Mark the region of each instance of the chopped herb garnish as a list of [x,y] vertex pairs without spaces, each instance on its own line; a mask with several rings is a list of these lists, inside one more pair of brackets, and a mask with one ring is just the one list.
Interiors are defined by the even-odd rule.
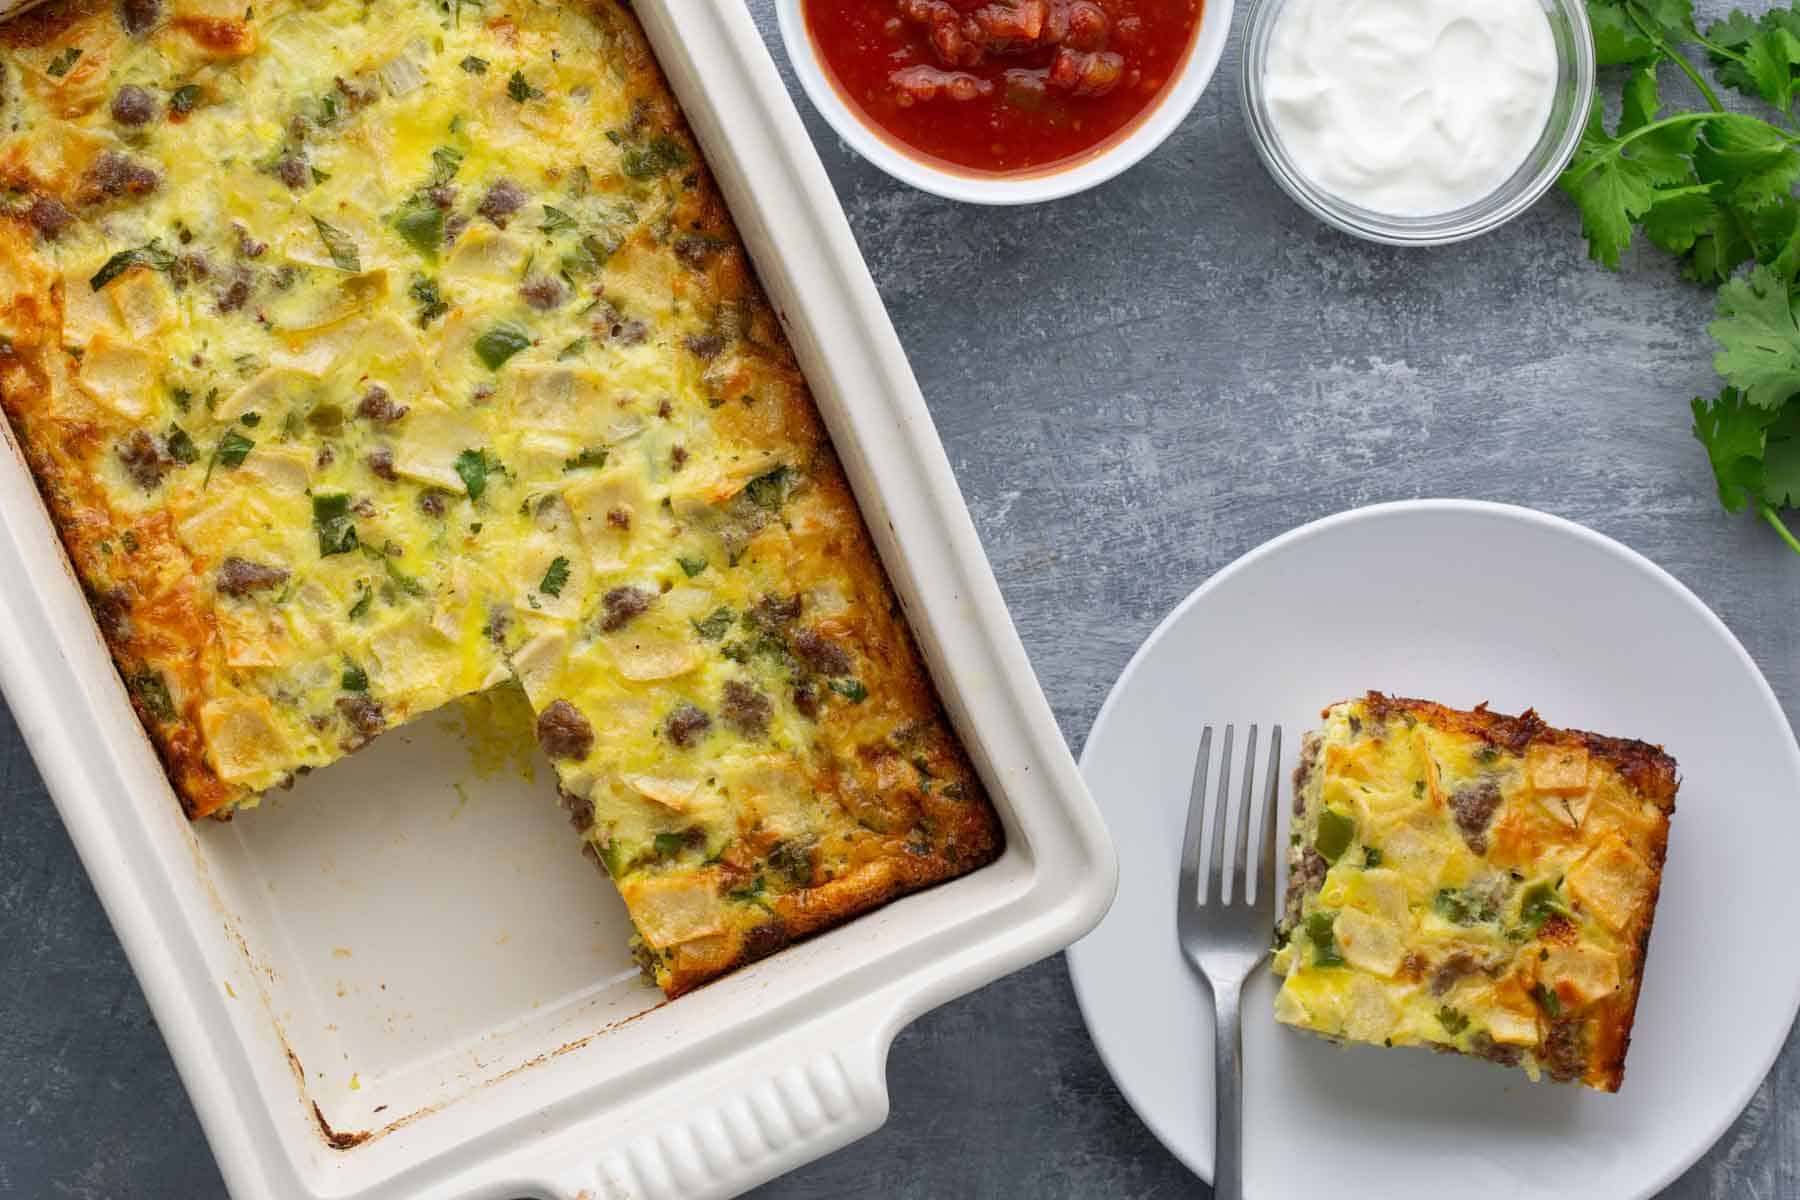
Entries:
[[83,55],[83,50],[79,47],[70,46],[58,53],[51,61],[46,68],[46,73],[53,78],[60,78],[65,77]]
[[218,445],[216,456],[218,463],[228,469],[235,469],[241,465],[255,445],[254,440],[243,435],[234,430],[228,430],[221,439]]
[[[358,665],[354,661],[346,660],[341,676],[341,686],[343,690],[353,692],[366,692],[369,686],[366,672]],[[352,615],[356,615],[353,610]]]
[[751,480],[745,487],[745,493],[751,502],[760,508],[772,511],[781,507],[793,492],[797,474],[784,464]]
[[564,347],[557,355],[557,362],[565,361],[579,357],[584,354],[589,343],[589,339],[585,337],[579,337]]
[[647,146],[626,148],[621,157],[621,169],[626,176],[639,180],[647,180],[687,166],[691,160],[684,146],[669,135],[658,135]]
[[1364,863],[1364,868],[1375,868],[1380,866],[1383,861],[1383,855],[1379,849],[1372,847],[1364,847],[1365,858]]
[[178,425],[172,425],[165,437],[167,452],[176,462],[186,465],[196,462],[199,456],[198,448],[189,434]]
[[1445,919],[1462,926],[1491,923],[1498,918],[1497,907],[1491,898],[1481,896],[1465,889],[1443,888],[1436,893],[1433,902],[1434,911]]
[[706,570],[708,563],[705,558],[694,556],[678,556],[676,561],[687,577],[692,578]]
[[351,498],[345,493],[314,494],[312,499],[313,523],[317,536],[321,556],[331,556],[356,550],[359,545],[357,530],[350,513]]
[[1540,981],[1532,987],[1532,996],[1551,1018],[1560,1016],[1562,1009],[1560,999],[1555,991]]
[[681,834],[664,832],[656,834],[653,839],[653,848],[657,857],[663,859],[677,857],[687,841]]
[[409,293],[419,306],[418,316],[421,327],[426,327],[433,321],[449,311],[450,306],[443,298],[435,280],[419,275],[412,278],[409,287]]
[[720,607],[703,619],[692,622],[699,636],[705,641],[716,641],[722,637],[731,629],[737,618],[735,612],[729,607]]
[[564,472],[582,469],[595,469],[603,467],[607,461],[608,451],[606,447],[590,447],[582,450],[577,456],[564,461]]
[[539,586],[539,591],[552,596],[559,596],[569,577],[570,571],[570,563],[566,557],[557,556],[550,564]]
[[175,256],[161,247],[158,240],[152,239],[146,245],[118,252],[111,256],[90,279],[90,289],[97,293],[129,269],[140,266],[160,271],[167,271],[174,264]]
[[859,680],[854,678],[841,679],[835,678],[827,682],[830,689],[853,703],[861,703],[867,699],[868,693],[866,686]]
[[473,55],[469,55],[462,59],[460,65],[462,70],[473,75],[481,75],[487,72],[489,64],[486,60]]
[[478,359],[491,370],[496,370],[512,357],[532,345],[530,335],[519,326],[509,323],[502,323],[482,333],[474,342],[474,351]]
[[522,104],[529,100],[540,99],[544,97],[545,93],[528,82],[521,71],[515,70],[510,77],[507,90],[509,95],[514,101]]
[[177,114],[184,115],[191,113],[197,106],[201,96],[201,89],[199,85],[189,83],[176,88],[171,95],[170,104],[171,111]]
[[1528,886],[1521,896],[1520,921],[1529,935],[1534,935],[1553,916],[1565,911],[1559,899],[1555,885],[1547,881],[1541,881]]
[[550,205],[544,205],[544,220],[539,227],[542,232],[549,235],[577,228],[577,222],[571,215]]
[[1464,1031],[1469,1026],[1469,1018],[1451,1006],[1445,1006],[1438,1009],[1437,1018],[1441,1026],[1450,1034],[1454,1036]]
[[335,268],[348,272],[359,272],[361,268],[359,251],[355,241],[346,233],[315,215],[312,219]]
[[359,619],[368,613],[372,602],[372,592],[366,582],[359,583],[360,593],[358,598],[348,611],[348,616],[352,619]]
[[464,483],[470,501],[480,500],[486,489],[488,475],[493,465],[484,451],[476,449],[468,449],[459,454],[454,464],[455,471]]

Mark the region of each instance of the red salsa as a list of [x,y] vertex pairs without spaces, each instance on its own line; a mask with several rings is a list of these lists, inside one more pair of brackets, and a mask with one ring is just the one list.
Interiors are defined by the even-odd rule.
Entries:
[[1085,155],[1120,135],[1154,104],[1181,67],[1200,22],[1203,0],[802,0],[809,35],[840,94],[873,128],[915,155],[964,172],[1007,174],[1040,171]]

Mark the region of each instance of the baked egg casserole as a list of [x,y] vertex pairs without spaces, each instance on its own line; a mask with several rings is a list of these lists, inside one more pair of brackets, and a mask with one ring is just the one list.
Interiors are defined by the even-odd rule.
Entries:
[[1546,726],[1532,711],[1516,717],[1372,693],[1325,709],[1323,728],[1305,736],[1296,775],[1287,897],[1277,933],[1277,1020],[1333,1039],[1457,1052],[1612,1093],[1621,1085],[1678,784],[1675,761],[1657,746]]
[[909,890],[974,869],[1000,852],[998,821],[944,715],[779,324],[629,6],[616,0],[55,0],[0,26],[0,406],[47,502],[131,698],[190,816],[227,815],[452,699],[515,681],[523,687],[583,849],[616,883],[632,915],[644,968],[670,996]]

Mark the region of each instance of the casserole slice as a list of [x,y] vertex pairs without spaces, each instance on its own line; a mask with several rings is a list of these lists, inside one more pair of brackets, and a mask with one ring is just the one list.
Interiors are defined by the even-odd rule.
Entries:
[[1622,1080],[1678,784],[1675,761],[1655,745],[1546,726],[1533,712],[1514,717],[1373,693],[1325,709],[1323,728],[1306,736],[1297,770],[1287,898],[1278,933],[1276,1018],[1329,1038],[1457,1052],[1611,1092]]

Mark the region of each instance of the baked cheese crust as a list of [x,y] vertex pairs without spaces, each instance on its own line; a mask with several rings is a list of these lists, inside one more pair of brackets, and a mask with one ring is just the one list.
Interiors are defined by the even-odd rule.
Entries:
[[1678,785],[1675,762],[1657,746],[1546,726],[1532,711],[1516,718],[1373,693],[1326,709],[1324,729],[1307,735],[1296,776],[1294,830],[1289,853],[1289,888],[1274,966],[1285,977],[1275,1003],[1278,1020],[1331,1038],[1461,1052],[1607,1092],[1620,1088]]
[[618,0],[284,0],[55,0],[0,28],[0,404],[49,505],[130,694],[190,815],[227,814],[444,702],[515,679],[524,686],[584,845],[618,882],[641,936],[644,963],[670,995],[899,893],[979,866],[999,852],[998,822],[945,720],[785,339],[633,15]]

